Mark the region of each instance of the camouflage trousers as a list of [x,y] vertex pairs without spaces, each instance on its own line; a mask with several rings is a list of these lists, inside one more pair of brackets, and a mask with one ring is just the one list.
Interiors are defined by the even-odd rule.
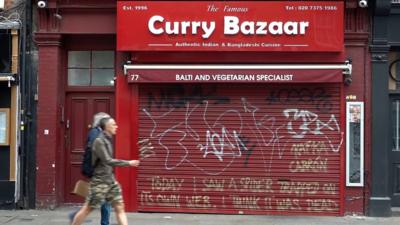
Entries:
[[111,184],[105,183],[104,182],[100,180],[92,179],[90,182],[89,193],[87,197],[86,196],[86,201],[90,207],[97,209],[101,207],[101,206],[104,202],[108,202],[112,204],[117,203],[123,203],[122,191],[120,185],[117,181],[115,181]]

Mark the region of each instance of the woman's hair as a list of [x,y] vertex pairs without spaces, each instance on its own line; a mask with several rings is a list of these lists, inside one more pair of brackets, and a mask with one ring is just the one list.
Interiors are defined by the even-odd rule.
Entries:
[[92,125],[93,129],[94,127],[98,127],[101,119],[105,118],[110,117],[110,115],[106,113],[102,112],[98,112],[100,113],[96,113],[94,116]]
[[100,119],[99,123],[99,127],[104,131],[106,127],[106,126],[108,123],[112,118],[110,117],[105,117],[101,119]]

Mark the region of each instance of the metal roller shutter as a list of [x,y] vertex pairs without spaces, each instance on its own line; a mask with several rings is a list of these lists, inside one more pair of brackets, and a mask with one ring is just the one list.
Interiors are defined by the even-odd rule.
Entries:
[[288,85],[208,84],[168,84],[166,85],[140,85],[139,139],[149,138],[155,149],[148,151],[140,152],[141,162],[138,174],[138,197],[139,211],[228,213],[251,214],[310,214],[339,215],[341,206],[341,150],[344,134],[341,125],[341,84],[292,84]]

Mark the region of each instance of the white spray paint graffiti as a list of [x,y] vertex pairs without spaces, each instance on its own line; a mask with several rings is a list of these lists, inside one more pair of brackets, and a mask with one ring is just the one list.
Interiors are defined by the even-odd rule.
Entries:
[[[241,156],[240,148],[246,147],[242,144],[236,131],[234,129],[232,135],[223,124],[222,120],[224,116],[229,117],[233,117],[228,114],[232,113],[237,116],[241,128],[241,120],[239,112],[235,110],[228,110],[221,114],[212,125],[206,120],[207,115],[208,103],[206,100],[202,106],[204,109],[203,115],[204,123],[207,128],[208,137],[205,138],[206,142],[205,144],[201,143],[197,144],[198,149],[204,152],[204,157],[207,157],[210,153],[216,156],[219,161],[225,161],[225,166],[222,166],[219,171],[209,171],[199,166],[190,160],[188,156],[189,152],[187,148],[182,142],[188,135],[195,140],[200,142],[200,135],[190,125],[190,117],[192,112],[199,108],[200,104],[195,105],[194,109],[190,109],[190,104],[186,104],[186,116],[183,121],[179,122],[168,129],[157,132],[158,125],[157,121],[161,120],[175,110],[172,106],[169,111],[159,116],[154,116],[144,108],[143,111],[151,120],[153,124],[150,134],[150,139],[156,139],[159,145],[166,151],[165,163],[165,169],[170,170],[174,169],[186,161],[200,170],[209,175],[216,175],[221,173],[232,164],[235,158]],[[166,145],[164,140],[170,133],[180,136],[180,139],[175,142],[179,146],[174,146],[174,148],[179,147],[181,153],[179,162],[173,162],[170,158],[170,146]],[[221,135],[217,132],[220,125]]]
[[[324,134],[323,130],[327,129],[331,131],[336,131],[342,135],[344,134],[340,132],[340,127],[334,115],[332,113],[329,120],[326,124],[320,120],[318,115],[309,111],[305,110],[291,109],[287,109],[282,112],[286,118],[290,120],[287,124],[288,133],[290,133],[292,138],[301,139],[308,133],[316,135],[323,135],[327,140],[330,144],[332,151],[338,152],[342,142],[342,140],[338,146],[334,146],[328,137]],[[300,119],[304,122],[298,127],[299,132],[296,132],[296,128],[294,128],[292,124],[294,120],[295,121]]]
[[[268,147],[273,150],[268,160],[266,159],[263,150],[261,150],[266,171],[270,173],[273,157],[277,157],[282,158],[289,140],[306,138],[306,135],[314,135],[326,139],[332,152],[338,152],[343,142],[343,133],[334,114],[331,114],[329,119],[326,123],[316,113],[306,110],[292,108],[283,110],[282,113],[287,120],[277,125],[277,118],[261,112],[259,108],[250,103],[246,98],[241,98],[243,109],[229,109],[221,113],[214,121],[210,117],[215,116],[215,112],[208,112],[210,106],[208,101],[204,99],[203,104],[193,104],[192,107],[188,101],[185,106],[185,116],[181,121],[177,121],[167,129],[159,127],[159,121],[167,119],[179,110],[171,106],[168,111],[160,115],[155,116],[146,109],[142,109],[146,116],[152,121],[153,125],[148,138],[152,139],[158,143],[161,148],[165,150],[165,169],[172,170],[180,166],[183,162],[187,162],[204,173],[210,175],[218,175],[224,171],[238,158],[243,157],[243,154],[249,151],[249,148],[243,140],[242,131],[245,127],[252,132],[256,138],[256,146],[262,147]],[[190,153],[184,143],[186,141],[195,142],[198,150],[202,152],[204,158],[217,160],[221,166],[218,170],[211,171],[190,159]],[[191,125],[193,114],[200,112],[202,112],[202,132],[200,133]],[[339,143],[333,143],[326,134],[326,132],[335,133],[339,134],[341,139]],[[171,149],[178,149],[180,154],[179,160],[173,162],[170,157]],[[171,145],[171,142],[167,142],[168,137],[174,137],[176,144]],[[248,118],[249,113],[252,121],[243,121],[244,117]]]
[[[211,135],[211,131],[209,130],[206,131],[206,145],[200,144],[198,145],[199,149],[204,152],[203,158],[206,158],[209,153],[213,154],[220,160],[218,161],[223,161],[223,157],[226,155],[233,155],[236,157],[241,157],[241,149],[248,149],[245,145],[240,139],[240,138],[235,130],[233,130],[233,135],[230,135],[226,128],[222,126],[221,134],[214,132]],[[224,153],[224,148],[232,149],[236,149],[238,151],[229,153]],[[229,138],[233,136],[233,143]]]

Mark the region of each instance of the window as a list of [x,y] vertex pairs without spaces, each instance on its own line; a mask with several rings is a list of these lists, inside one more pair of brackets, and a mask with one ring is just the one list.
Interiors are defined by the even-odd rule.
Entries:
[[363,102],[347,102],[346,109],[346,160],[346,186],[363,186],[364,182],[364,178],[363,176],[364,172],[363,168],[364,164],[364,112]]
[[7,108],[0,108],[0,146],[5,145],[9,145],[9,134],[10,114],[9,116],[10,110]]
[[11,35],[10,30],[4,30],[0,29],[0,73],[11,73]]
[[112,86],[114,77],[114,51],[68,51],[68,86]]
[[393,124],[392,122],[393,144],[393,148],[392,146],[393,151],[400,151],[400,99],[395,99],[393,100],[392,101],[392,118]]

